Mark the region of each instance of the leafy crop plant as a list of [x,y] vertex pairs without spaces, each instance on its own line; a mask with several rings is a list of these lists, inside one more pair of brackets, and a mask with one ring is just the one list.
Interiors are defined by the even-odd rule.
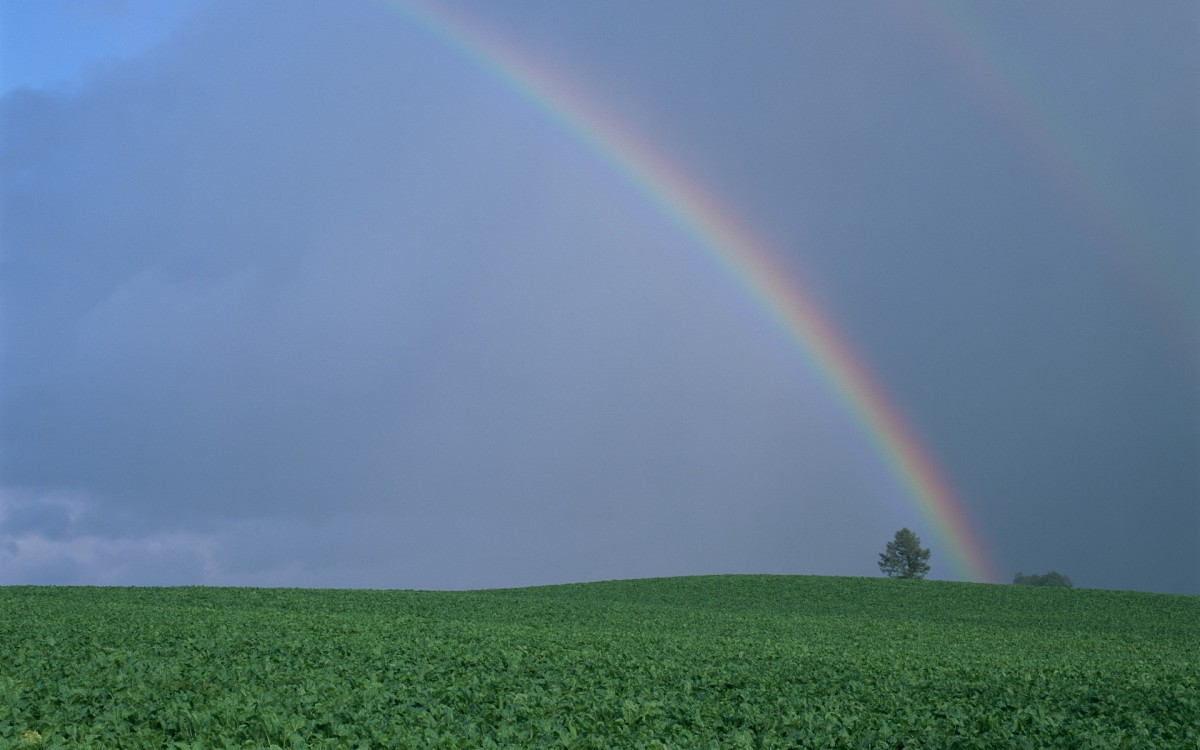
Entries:
[[173,588],[0,588],[0,747],[89,748],[909,748],[1200,748],[1200,597],[899,580],[774,576],[720,576],[595,583],[506,590],[451,592]]

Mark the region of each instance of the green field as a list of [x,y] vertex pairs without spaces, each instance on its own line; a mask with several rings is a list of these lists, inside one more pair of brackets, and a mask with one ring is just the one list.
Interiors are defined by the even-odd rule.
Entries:
[[450,592],[190,588],[0,588],[0,747],[190,748],[529,747],[600,748],[793,748],[1200,747],[1200,597],[899,580],[780,576],[721,576],[624,581],[494,591]]

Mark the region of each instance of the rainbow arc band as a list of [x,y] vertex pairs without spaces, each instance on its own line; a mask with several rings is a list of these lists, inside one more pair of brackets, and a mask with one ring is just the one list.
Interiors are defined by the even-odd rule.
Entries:
[[951,566],[965,579],[981,582],[998,581],[985,547],[970,525],[966,512],[926,450],[838,331],[804,292],[799,282],[777,264],[774,253],[708,191],[666,160],[648,143],[587,99],[572,84],[465,15],[442,6],[379,0],[454,52],[474,62],[486,74],[521,97],[595,153],[673,221],[716,266],[741,289],[811,365],[865,433],[907,496],[938,536],[939,551],[948,550]]
[[1088,142],[1086,129],[1071,121],[1020,62],[1022,56],[1004,48],[981,20],[974,3],[932,1],[883,4],[945,58],[966,90],[998,117],[1049,183],[1056,186],[1062,206],[1081,229],[1089,233],[1099,261],[1106,263],[1172,338],[1176,348],[1194,364],[1200,366],[1200,305],[1197,300],[1194,268],[1182,259],[1192,256],[1169,250],[1179,242],[1161,230],[1138,196],[1118,178],[1103,150]]

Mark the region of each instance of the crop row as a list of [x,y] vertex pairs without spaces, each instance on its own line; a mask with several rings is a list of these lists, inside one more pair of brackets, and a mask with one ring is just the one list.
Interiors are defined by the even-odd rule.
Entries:
[[1105,592],[1024,590],[941,583],[817,578],[717,577],[459,593],[224,589],[0,589],[0,744],[52,747],[188,748],[533,747],[759,748],[1046,747],[1200,747],[1200,599]]

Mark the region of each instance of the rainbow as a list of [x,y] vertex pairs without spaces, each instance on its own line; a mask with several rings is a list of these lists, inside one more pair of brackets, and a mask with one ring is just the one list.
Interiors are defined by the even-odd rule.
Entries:
[[1105,168],[1103,154],[1085,141],[1082,130],[1066,121],[1051,99],[1040,92],[1034,79],[1020,70],[1013,55],[1004,53],[988,33],[969,3],[903,3],[885,6],[914,27],[947,59],[971,93],[998,115],[1032,158],[1032,163],[1058,185],[1066,207],[1080,227],[1089,231],[1105,259],[1176,341],[1181,352],[1200,364],[1200,305],[1196,305],[1192,270],[1162,251],[1173,244],[1138,205],[1138,200]]
[[593,150],[687,234],[715,266],[723,270],[790,341],[842,403],[874,445],[892,474],[938,538],[940,552],[947,551],[952,567],[970,581],[998,582],[986,549],[970,523],[966,512],[920,441],[838,331],[793,278],[775,262],[776,254],[706,189],[661,156],[650,144],[638,138],[627,126],[587,100],[575,86],[469,18],[442,7],[392,1],[385,3],[432,37],[469,60]]

